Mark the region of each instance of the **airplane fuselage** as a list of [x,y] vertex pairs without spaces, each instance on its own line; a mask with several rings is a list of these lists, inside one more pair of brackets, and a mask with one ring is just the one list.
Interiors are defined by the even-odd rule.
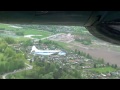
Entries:
[[32,53],[35,55],[51,55],[56,54],[61,55],[65,55],[67,53],[65,53],[60,50],[39,50],[34,46],[33,45],[31,52]]

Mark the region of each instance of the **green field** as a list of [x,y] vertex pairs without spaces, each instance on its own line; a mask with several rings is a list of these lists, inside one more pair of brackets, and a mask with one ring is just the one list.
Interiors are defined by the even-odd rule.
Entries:
[[16,32],[23,32],[25,36],[26,35],[43,35],[41,36],[33,36],[34,38],[38,38],[38,39],[46,37],[52,35],[53,33],[48,31],[40,30],[28,28],[24,29],[26,28],[19,28],[9,27],[12,25],[6,24],[0,24],[0,30],[7,30],[11,31],[9,30]]
[[68,46],[68,43],[57,41],[53,41],[63,48],[68,51],[72,51],[71,50]]
[[58,41],[53,41],[56,43],[61,46],[66,47],[67,47],[67,43],[62,42]]
[[24,31],[25,36],[26,35],[31,35],[29,34],[36,35],[40,35],[47,36],[52,34],[52,33],[47,31],[34,29],[25,29],[21,31]]
[[39,39],[50,36],[51,34],[52,36],[52,33],[47,31],[40,30],[32,29],[28,29],[30,30],[26,30],[22,31],[24,32],[24,35],[43,35],[41,36],[33,36],[31,37]]
[[[4,24],[0,23],[0,29],[3,30],[17,30],[19,28],[10,27],[13,25],[8,24]],[[21,27],[20,29],[22,29]]]
[[104,73],[116,71],[116,69],[111,67],[104,67],[102,68],[94,68],[90,69],[90,70],[100,73]]

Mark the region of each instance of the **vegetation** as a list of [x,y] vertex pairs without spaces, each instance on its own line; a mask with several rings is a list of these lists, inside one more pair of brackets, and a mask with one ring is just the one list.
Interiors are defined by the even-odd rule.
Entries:
[[5,37],[4,40],[9,44],[15,44],[16,43],[14,39],[10,37]]
[[92,42],[90,38],[85,38],[81,39],[77,38],[75,40],[79,42],[80,42],[85,45],[89,45],[93,43]]
[[104,73],[116,71],[116,69],[111,67],[103,67],[101,68],[94,68],[90,69],[90,70],[100,73]]
[[25,41],[22,41],[22,46],[27,47],[28,46],[32,46],[33,44],[33,42],[29,39]]
[[7,38],[3,39],[5,38],[1,38],[0,41],[0,74],[1,74],[12,71],[17,69],[24,68],[24,62],[25,58],[23,54],[23,53],[18,52],[18,54],[12,47],[8,46],[9,42],[10,44],[14,44],[14,40],[8,37]]
[[20,36],[24,36],[24,32],[18,31],[17,30],[16,35]]
[[35,61],[35,65],[33,69],[34,70],[25,71],[18,73],[17,73],[13,75],[9,75],[8,78],[12,79],[14,77],[15,78],[22,79],[20,78],[27,79],[28,78],[33,79],[37,78],[42,79],[62,79],[60,78],[64,79],[68,79],[73,78],[74,79],[78,78],[82,78],[81,73],[79,70],[70,70],[69,72],[68,68],[64,67],[63,68],[59,67],[59,65],[58,64],[45,62],[38,60],[40,61],[36,60],[38,61]]

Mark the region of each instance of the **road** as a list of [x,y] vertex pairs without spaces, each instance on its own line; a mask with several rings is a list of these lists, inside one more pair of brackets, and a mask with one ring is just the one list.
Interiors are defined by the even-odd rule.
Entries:
[[[61,35],[63,33],[59,33],[59,34],[52,35],[47,37],[41,38],[41,40],[47,39],[50,38],[58,36],[56,35]],[[43,36],[41,35],[26,35],[24,37],[30,38],[33,39],[37,39],[32,37],[33,36]]]
[[58,36],[59,35],[63,34],[64,33],[61,33],[53,35],[43,38],[40,39],[42,40],[47,39]]
[[20,72],[25,70],[29,70],[33,68],[34,67],[28,64],[26,62],[25,65],[29,66],[23,69],[15,70],[12,72],[6,73],[3,75],[2,76],[3,79],[6,79],[6,76],[12,74],[16,74],[14,73]]

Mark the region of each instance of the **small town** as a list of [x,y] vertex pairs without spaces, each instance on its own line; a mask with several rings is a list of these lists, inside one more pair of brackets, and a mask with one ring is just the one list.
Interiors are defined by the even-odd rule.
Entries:
[[[67,27],[65,25],[64,29],[63,29],[63,27],[54,26],[54,28],[57,28],[55,32],[51,26],[46,27],[44,26],[39,26],[41,28],[38,28],[38,26],[21,25],[13,26],[15,25],[9,25],[1,24],[0,26],[1,38],[0,51],[0,63],[1,61],[0,67],[4,69],[0,69],[0,75],[1,79],[54,79],[119,79],[120,77],[120,68],[118,64],[116,63],[109,62],[103,57],[98,57],[100,53],[104,53],[105,51],[111,54],[111,53],[116,52],[119,56],[120,52],[120,46],[111,45],[111,44],[98,40],[90,34],[82,27]],[[67,33],[65,29],[66,27]],[[44,31],[42,30],[40,29],[44,29]],[[108,60],[110,60],[109,57]],[[70,32],[73,31],[75,32]],[[80,33],[77,32],[79,31]],[[96,52],[98,51],[99,53]]]

